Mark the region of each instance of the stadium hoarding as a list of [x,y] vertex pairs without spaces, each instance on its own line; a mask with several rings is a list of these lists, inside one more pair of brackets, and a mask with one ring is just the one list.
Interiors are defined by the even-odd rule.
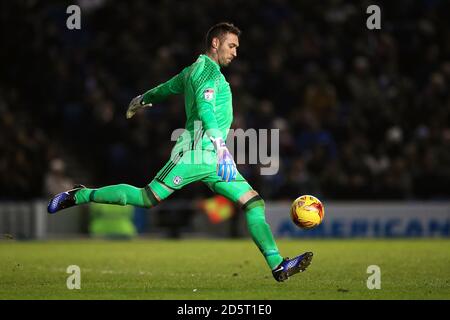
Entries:
[[[290,219],[290,202],[266,201],[266,219],[276,237],[297,238],[401,238],[427,237],[446,238],[450,237],[450,202],[332,202],[324,201],[325,215],[322,224],[314,229],[306,230],[299,229]],[[33,202],[0,203],[0,233],[4,235],[10,234],[19,239],[45,239],[49,237],[65,237],[87,235],[89,215],[87,205],[68,209],[64,214],[50,215],[46,213],[46,201],[35,201]],[[248,236],[247,226],[242,214],[236,214],[235,221],[229,219],[218,224],[212,224],[204,214],[194,214],[201,212],[189,201],[169,201],[163,205],[148,210],[134,209],[135,217],[134,222],[138,223],[138,216],[143,220],[137,227],[140,234],[159,234],[166,229],[158,225],[158,217],[167,217],[167,213],[171,211],[171,218],[186,216],[187,211],[192,212],[191,218],[185,217],[181,224],[191,224],[189,236],[216,237]],[[229,233],[232,228],[234,233]]]
[[278,237],[337,238],[357,238],[361,237],[378,238],[411,237],[450,237],[450,203],[431,202],[388,202],[384,203],[376,202],[341,202],[325,203],[325,216],[322,224],[313,229],[307,230],[300,229],[293,224],[288,213],[290,209],[289,204],[283,203],[267,202],[266,207],[266,217],[274,233]]

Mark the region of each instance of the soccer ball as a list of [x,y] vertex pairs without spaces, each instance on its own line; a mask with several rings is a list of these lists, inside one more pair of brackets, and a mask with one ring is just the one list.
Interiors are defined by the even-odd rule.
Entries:
[[309,195],[302,195],[292,202],[290,213],[292,221],[300,228],[305,229],[311,229],[317,226],[322,222],[324,215],[324,207],[320,200],[313,196]]

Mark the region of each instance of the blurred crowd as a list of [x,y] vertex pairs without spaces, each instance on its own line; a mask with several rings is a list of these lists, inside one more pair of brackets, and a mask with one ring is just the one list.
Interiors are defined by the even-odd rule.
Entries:
[[[229,1],[97,1],[73,1],[81,7],[81,30],[67,30],[67,2],[20,1],[1,3],[0,98],[0,198],[5,199],[42,197],[55,192],[54,184],[65,186],[73,181],[97,186],[120,183],[143,186],[150,181],[167,160],[174,142],[170,141],[172,131],[185,126],[184,106],[182,97],[174,97],[128,120],[124,116],[129,101],[135,96],[172,77],[204,51],[204,35],[210,26],[221,21],[231,21],[242,30],[238,57],[224,72],[233,90],[234,128],[280,128],[280,166],[277,175],[261,176],[259,165],[240,165],[239,169],[251,184],[266,199],[292,199],[302,194],[314,194],[324,199],[450,199],[450,2],[442,0],[377,1],[381,8],[381,30],[368,30],[366,7],[374,2],[265,0]],[[180,192],[180,197],[198,197],[210,194],[208,189],[197,184]],[[78,172],[64,171],[64,160],[69,157],[78,164]],[[81,172],[89,173],[91,180],[87,182]]]

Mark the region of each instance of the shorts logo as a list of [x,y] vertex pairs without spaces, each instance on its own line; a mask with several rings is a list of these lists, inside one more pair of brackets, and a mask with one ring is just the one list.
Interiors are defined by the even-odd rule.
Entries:
[[213,99],[214,95],[214,90],[210,88],[204,91],[204,96],[205,100],[209,101]]
[[175,185],[179,185],[182,181],[182,178],[180,176],[176,176],[175,178],[174,176],[173,182]]

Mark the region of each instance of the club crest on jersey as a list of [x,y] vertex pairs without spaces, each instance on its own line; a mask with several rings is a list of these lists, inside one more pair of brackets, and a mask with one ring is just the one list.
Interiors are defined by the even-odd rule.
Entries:
[[209,88],[204,91],[204,96],[205,100],[209,101],[213,99],[214,95],[214,89]]
[[173,182],[175,185],[179,185],[182,181],[182,178],[180,176],[176,176],[175,178],[174,176]]

